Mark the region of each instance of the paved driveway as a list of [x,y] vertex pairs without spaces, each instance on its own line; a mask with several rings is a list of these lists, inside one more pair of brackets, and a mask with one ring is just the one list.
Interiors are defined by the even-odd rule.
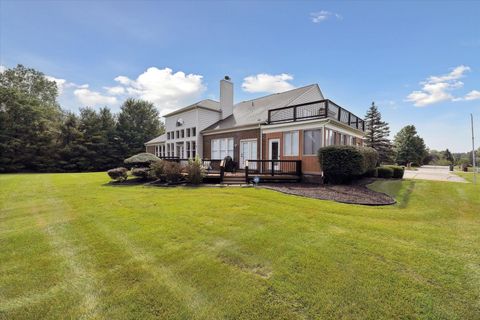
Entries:
[[417,171],[405,170],[404,178],[415,179],[432,180],[439,181],[462,182],[466,182],[466,180],[460,177],[449,171],[449,166],[421,166]]

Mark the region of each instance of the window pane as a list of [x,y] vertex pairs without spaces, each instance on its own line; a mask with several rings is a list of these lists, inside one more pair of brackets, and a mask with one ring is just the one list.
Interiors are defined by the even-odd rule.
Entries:
[[288,132],[284,134],[284,155],[290,155],[291,153],[291,134],[292,133]]
[[299,152],[299,133],[298,131],[294,131],[292,134],[292,155],[294,156],[298,156]]

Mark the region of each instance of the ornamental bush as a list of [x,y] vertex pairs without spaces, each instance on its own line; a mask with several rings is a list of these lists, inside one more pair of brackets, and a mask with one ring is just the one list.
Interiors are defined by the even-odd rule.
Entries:
[[127,180],[128,176],[127,173],[128,171],[129,170],[123,167],[119,167],[117,168],[111,169],[107,171],[108,174],[111,179],[117,181],[121,182]]
[[193,184],[198,184],[202,183],[205,174],[202,162],[199,157],[195,157],[195,159],[189,159],[186,168],[187,177],[187,181]]
[[392,168],[384,166],[380,167],[378,167],[377,170],[378,174],[378,178],[382,178],[389,179],[393,177],[394,170]]
[[375,169],[370,169],[366,171],[365,176],[367,177],[371,177],[375,178],[378,177],[378,172],[377,168],[373,168]]
[[155,162],[150,165],[150,177],[153,179],[162,179],[165,177],[164,172],[165,161],[161,160]]
[[365,168],[366,171],[373,170],[377,167],[377,164],[379,160],[379,156],[378,152],[374,149],[369,147],[357,147],[363,155],[364,158]]
[[149,178],[150,174],[150,169],[145,167],[139,167],[137,168],[133,168],[131,169],[131,173],[132,175],[140,178],[145,179]]
[[163,169],[166,181],[168,182],[175,183],[180,181],[182,177],[182,169],[180,164],[176,162],[172,161],[165,161],[164,164]]
[[320,165],[323,171],[324,177],[326,182],[336,184],[347,183],[356,178],[362,175],[366,172],[366,162],[364,154],[361,149],[353,146],[327,146],[319,149],[318,154]]
[[354,179],[358,178],[370,171],[373,176],[375,174],[374,170],[378,161],[378,153],[372,148],[349,146],[345,146],[331,146],[320,148],[318,154],[320,165],[323,171],[324,177],[326,182],[336,184],[347,183]]
[[393,171],[393,178],[398,179],[402,179],[404,175],[405,169],[406,168],[402,166],[390,165],[386,165],[388,166],[383,166],[386,167],[391,168]]

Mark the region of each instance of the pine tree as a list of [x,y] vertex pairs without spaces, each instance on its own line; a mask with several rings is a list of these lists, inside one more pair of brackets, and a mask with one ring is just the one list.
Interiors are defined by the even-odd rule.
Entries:
[[365,122],[366,126],[365,135],[364,141],[366,146],[374,149],[378,152],[379,156],[379,163],[387,163],[392,162],[393,151],[391,142],[390,142],[389,138],[390,131],[388,123],[381,120],[381,114],[378,110],[373,101],[372,104],[367,113],[365,117]]
[[152,103],[146,101],[133,99],[127,99],[122,106],[118,118],[117,131],[122,147],[123,158],[125,158],[138,153],[145,152],[145,148],[144,143],[149,140],[161,134],[163,126],[160,120],[158,111]]

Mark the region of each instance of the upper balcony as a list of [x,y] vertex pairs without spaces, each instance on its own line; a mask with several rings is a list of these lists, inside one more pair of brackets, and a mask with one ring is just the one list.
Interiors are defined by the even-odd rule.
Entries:
[[317,119],[329,118],[334,119],[358,130],[365,131],[365,124],[364,120],[350,112],[328,99],[279,108],[268,110],[268,124],[273,124],[293,122]]

